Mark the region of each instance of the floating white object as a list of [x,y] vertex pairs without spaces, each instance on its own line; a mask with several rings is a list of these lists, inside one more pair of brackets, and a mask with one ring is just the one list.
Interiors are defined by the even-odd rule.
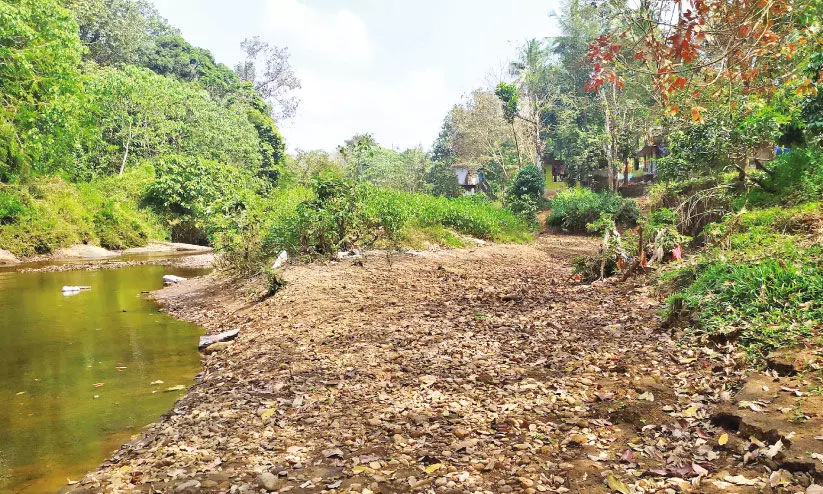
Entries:
[[171,284],[176,284],[178,283],[186,280],[186,278],[181,277],[173,275],[164,275],[162,279],[163,279],[164,284],[170,285]]
[[67,292],[77,292],[91,289],[91,286],[63,286],[62,291],[62,292],[66,293]]
[[286,251],[282,251],[279,255],[275,261],[272,266],[272,269],[277,269],[281,267],[286,263],[288,259],[288,255]]

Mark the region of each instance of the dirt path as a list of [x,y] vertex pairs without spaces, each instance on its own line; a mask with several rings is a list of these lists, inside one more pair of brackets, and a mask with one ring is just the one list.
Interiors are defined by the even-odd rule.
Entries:
[[[488,245],[471,250],[428,252],[413,256],[370,255],[363,262],[289,267],[287,288],[264,302],[248,301],[248,287],[238,288],[207,277],[164,290],[158,296],[174,315],[197,322],[213,332],[240,327],[239,340],[206,357],[198,382],[169,414],[75,486],[78,492],[493,492],[759,492],[770,489],[768,464],[757,460],[743,466],[740,441],[718,445],[724,431],[711,425],[708,417],[726,396],[723,385],[735,383],[739,372],[730,356],[679,345],[657,320],[658,302],[641,286],[606,283],[589,286],[570,285],[567,257],[595,248],[589,239],[548,236],[529,246]],[[790,490],[772,492],[804,492],[797,484]]]

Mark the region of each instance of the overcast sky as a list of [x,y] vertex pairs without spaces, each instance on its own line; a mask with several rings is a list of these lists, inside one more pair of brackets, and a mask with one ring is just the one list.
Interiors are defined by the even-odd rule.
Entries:
[[239,44],[246,37],[257,35],[274,44],[289,47],[291,62],[303,85],[299,93],[301,103],[296,117],[280,126],[290,152],[300,149],[333,149],[355,133],[372,132],[381,145],[394,148],[430,147],[449,108],[474,88],[489,85],[491,74],[499,73],[522,42],[530,38],[542,38],[556,34],[556,22],[547,14],[557,7],[557,0],[352,0],[346,1],[316,0],[154,0],[158,9],[192,44],[211,50],[219,62],[232,66],[241,58]]

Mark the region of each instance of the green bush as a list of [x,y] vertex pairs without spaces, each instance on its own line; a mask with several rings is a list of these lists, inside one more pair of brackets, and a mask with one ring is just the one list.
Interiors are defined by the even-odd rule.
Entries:
[[205,244],[212,241],[218,230],[227,225],[223,218],[231,218],[244,212],[254,200],[255,193],[262,187],[261,182],[249,171],[214,161],[201,158],[177,155],[164,155],[152,160],[157,178],[146,188],[145,201],[164,217],[171,231],[172,239],[176,241]]
[[529,221],[535,223],[537,218],[536,214],[543,197],[545,185],[545,175],[539,168],[533,165],[529,165],[519,169],[512,184],[507,191],[506,198],[506,205],[511,211]]
[[152,169],[143,167],[130,170],[122,175],[109,177],[82,184],[73,184],[56,177],[43,177],[35,179],[26,185],[8,186],[0,194],[9,204],[22,205],[22,209],[15,206],[15,221],[4,224],[0,230],[0,246],[20,256],[28,256],[49,253],[57,249],[79,243],[90,243],[113,249],[119,249],[143,245],[153,239],[163,240],[168,236],[157,215],[139,207],[144,188],[155,178]]
[[623,198],[614,192],[606,192],[596,193],[589,189],[580,186],[560,191],[550,202],[551,212],[547,220],[548,225],[559,227],[568,232],[582,233],[587,231],[587,225],[596,221],[604,214],[611,215],[617,225],[623,227],[634,227],[641,214],[634,200]]
[[25,214],[27,209],[21,200],[19,194],[16,194],[10,191],[0,190],[0,225],[5,225],[15,223],[17,222],[19,218]]
[[756,186],[738,200],[738,207],[745,203],[755,206],[771,206],[781,204],[797,204],[807,201],[819,200],[823,195],[823,152],[818,148],[810,149],[795,149],[790,152],[779,156],[774,160],[766,165],[771,172],[758,172],[762,186]]
[[277,189],[274,193],[277,199],[264,201],[264,207],[255,213],[257,227],[247,228],[244,234],[235,235],[234,240],[220,242],[232,264],[253,271],[266,260],[284,250],[295,256],[320,257],[334,254],[339,250],[377,245],[418,244],[417,240],[408,237],[418,231],[428,239],[435,236],[445,244],[458,246],[461,242],[453,234],[444,232],[444,228],[483,239],[510,242],[522,242],[530,237],[529,225],[508,210],[495,205],[481,196],[468,196],[453,199],[381,188],[366,184],[356,184],[349,180],[332,175],[314,179],[312,190]]

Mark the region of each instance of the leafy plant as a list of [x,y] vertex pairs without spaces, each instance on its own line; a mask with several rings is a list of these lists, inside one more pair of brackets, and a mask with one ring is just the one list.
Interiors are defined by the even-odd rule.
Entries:
[[19,218],[25,214],[27,210],[19,195],[0,189],[0,225],[5,225],[15,223],[17,222]]
[[596,193],[589,189],[577,186],[559,192],[550,202],[551,212],[547,220],[547,224],[561,228],[565,231],[580,233],[587,231],[587,225],[596,221],[604,214],[610,215],[617,226],[626,227],[631,227],[635,225],[640,216],[640,211],[634,200],[621,197],[613,192],[606,192]]
[[682,291],[669,297],[668,311],[686,314],[695,321],[700,331],[729,338],[737,338],[752,357],[762,358],[772,349],[797,343],[802,339],[812,336],[823,327],[823,306],[819,302],[823,296],[823,259],[821,249],[817,246],[792,259],[764,259],[744,263],[720,260],[700,265],[693,281]]
[[541,199],[542,201],[545,185],[545,177],[542,171],[537,167],[533,165],[528,165],[518,170],[513,182],[507,192],[506,203],[511,211],[532,222],[536,222],[536,215]]

